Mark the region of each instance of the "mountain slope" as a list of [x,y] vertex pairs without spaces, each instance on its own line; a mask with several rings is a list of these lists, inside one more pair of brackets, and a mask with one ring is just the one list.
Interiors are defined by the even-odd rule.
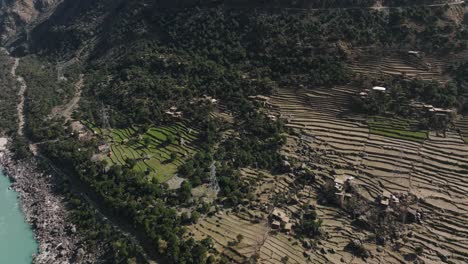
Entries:
[[[25,107],[26,120],[25,135],[38,151],[90,191],[111,219],[122,219],[122,225],[134,229],[149,255],[163,254],[172,263],[288,262],[290,258],[299,263],[354,261],[359,262],[398,263],[410,258],[416,261],[466,261],[466,251],[448,240],[453,238],[463,244],[466,230],[458,224],[465,220],[459,213],[464,210],[466,196],[458,188],[464,188],[465,165],[463,152],[466,148],[456,132],[450,130],[445,140],[432,130],[428,117],[415,118],[408,109],[410,99],[440,107],[461,107],[466,86],[463,78],[452,83],[451,63],[466,61],[467,30],[462,18],[466,10],[459,1],[446,6],[436,1],[285,1],[183,1],[65,0],[42,6],[19,1],[4,10],[14,15],[24,5],[30,12],[14,24],[25,26],[27,34],[10,26],[8,47],[21,57],[18,73],[28,84]],[[117,241],[106,253],[115,262],[142,255],[132,241]],[[333,183],[352,174],[358,186],[347,194],[351,202],[341,203],[334,198],[339,188]],[[384,191],[390,191],[409,204],[387,210],[379,205]],[[438,219],[418,218],[416,212],[430,215],[430,208],[437,213],[448,207],[455,223],[441,225]],[[370,94],[369,114],[357,111],[359,100],[350,100],[361,93]],[[74,219],[91,241],[98,240],[85,217]],[[388,95],[371,94],[371,87],[384,84],[391,88]],[[400,221],[399,213],[413,210],[416,203],[414,222]],[[437,250],[432,227],[447,240]],[[80,106],[64,116],[56,110],[70,104]],[[430,154],[445,143],[448,148],[440,154]],[[445,235],[451,230],[460,230],[460,235]],[[456,161],[446,159],[451,151]],[[420,51],[413,58],[408,51]],[[431,187],[428,181],[435,182],[439,187]],[[461,181],[458,187],[451,180]]]

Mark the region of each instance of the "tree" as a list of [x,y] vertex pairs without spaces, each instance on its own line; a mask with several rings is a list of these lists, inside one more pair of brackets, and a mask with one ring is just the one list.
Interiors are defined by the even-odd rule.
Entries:
[[421,246],[416,246],[415,249],[415,253],[420,256],[423,254],[424,250],[425,249]]
[[26,139],[18,136],[18,137],[15,138],[14,143],[14,149],[16,158],[21,159],[27,158],[30,154],[28,150],[28,145]]
[[200,213],[196,212],[198,211],[193,211],[191,214],[191,221],[193,224],[197,223],[199,218],[200,218]]
[[144,143],[147,148],[151,143],[151,139],[147,137],[144,138]]
[[174,144],[176,141],[175,136],[172,134],[168,134],[166,141],[166,144]]
[[137,164],[136,160],[128,158],[125,159],[126,165],[129,167],[127,168],[133,169],[136,165]]
[[170,160],[171,162],[176,160],[177,158],[177,153],[173,151],[170,153]]
[[191,192],[192,188],[190,183],[188,181],[184,181],[178,191],[178,196],[180,201],[185,202],[187,202],[191,197]]
[[192,255],[195,263],[205,264],[207,261],[207,248],[202,244],[197,244],[193,247],[192,251]]
[[244,238],[244,236],[242,234],[238,234],[236,238],[239,244]]

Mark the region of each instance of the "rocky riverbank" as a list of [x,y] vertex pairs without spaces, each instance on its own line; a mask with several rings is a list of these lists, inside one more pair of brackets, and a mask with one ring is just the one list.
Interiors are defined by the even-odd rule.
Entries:
[[6,145],[7,139],[0,137],[0,163],[3,168],[5,173],[13,181],[12,188],[19,193],[21,201],[21,207],[27,221],[34,229],[35,237],[39,245],[39,251],[34,257],[34,263],[96,263],[96,255],[90,252],[86,252],[85,242],[78,234],[75,226],[67,221],[66,199],[63,195],[55,191],[54,187],[57,180],[51,175],[47,175],[41,172],[34,161],[17,161],[12,158],[12,154],[7,150]]

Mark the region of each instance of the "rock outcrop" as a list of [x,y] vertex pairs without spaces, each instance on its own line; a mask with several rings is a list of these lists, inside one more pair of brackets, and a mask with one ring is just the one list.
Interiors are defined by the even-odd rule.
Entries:
[[51,175],[47,175],[38,171],[36,164],[32,161],[17,161],[12,158],[10,152],[5,148],[1,148],[0,153],[0,163],[5,173],[13,181],[12,188],[19,193],[21,202],[21,208],[25,216],[27,221],[33,228],[35,233],[35,237],[39,245],[39,252],[34,258],[34,263],[95,263],[96,259],[96,255],[91,252],[86,252],[85,243],[83,239],[77,232],[77,228],[67,220],[66,200],[64,196],[54,190],[55,183],[56,179]]
[[3,43],[18,33],[24,32],[24,27],[34,22],[44,14],[48,13],[56,7],[62,0],[4,0],[0,2],[0,43]]

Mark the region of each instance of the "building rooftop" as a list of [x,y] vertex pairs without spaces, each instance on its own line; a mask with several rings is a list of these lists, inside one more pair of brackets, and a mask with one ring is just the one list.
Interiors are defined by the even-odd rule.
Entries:
[[261,95],[257,95],[255,96],[249,96],[249,98],[258,100],[263,101],[269,101],[270,99],[269,97]]
[[335,184],[337,183],[343,185],[345,182],[354,180],[354,177],[353,176],[341,175],[339,176],[337,176],[334,180]]
[[275,221],[272,222],[272,226],[277,228],[280,227],[280,222],[275,220]]
[[285,223],[288,223],[290,219],[289,218],[283,210],[276,208],[275,208],[272,213],[273,216],[277,219]]
[[386,88],[384,87],[376,86],[372,88],[372,90],[377,91],[386,91]]

